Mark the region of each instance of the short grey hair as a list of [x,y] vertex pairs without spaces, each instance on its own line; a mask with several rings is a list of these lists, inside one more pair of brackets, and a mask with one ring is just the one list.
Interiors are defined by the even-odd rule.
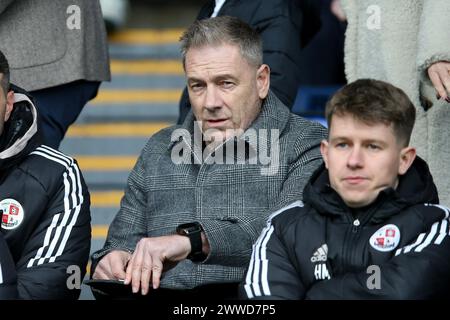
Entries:
[[263,63],[262,42],[261,38],[258,32],[252,28],[246,23],[237,18],[228,16],[221,16],[202,20],[198,20],[191,25],[183,34],[180,39],[183,64],[185,66],[186,55],[189,49],[194,48],[198,48],[208,46],[218,46],[222,44],[230,44],[238,46],[242,55],[247,61],[251,65],[258,67]]

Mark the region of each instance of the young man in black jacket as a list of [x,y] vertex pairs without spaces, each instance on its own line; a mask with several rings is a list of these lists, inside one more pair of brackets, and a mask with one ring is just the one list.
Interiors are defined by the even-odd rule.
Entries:
[[0,299],[77,299],[80,293],[79,286],[85,273],[90,249],[90,225],[89,194],[78,166],[75,160],[49,147],[40,144],[36,107],[26,92],[9,84],[9,67],[6,58],[0,50],[0,216],[1,220],[0,231]]
[[415,108],[403,91],[389,84],[374,80],[362,79],[345,86],[331,99],[326,108],[329,131],[328,141],[322,141],[321,150],[325,165],[316,171],[305,188],[303,203],[299,201],[271,215],[265,228],[255,245],[245,282],[240,286],[243,297],[257,299],[425,299],[447,296],[450,288],[450,262],[449,209],[440,206],[436,189],[426,163],[417,156],[414,148],[408,145],[415,118]]

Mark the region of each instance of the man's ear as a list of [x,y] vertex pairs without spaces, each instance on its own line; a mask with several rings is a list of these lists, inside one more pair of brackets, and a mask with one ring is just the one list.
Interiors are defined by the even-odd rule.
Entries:
[[269,90],[270,84],[270,67],[266,64],[262,64],[257,71],[257,84],[258,94],[261,99],[265,99],[267,95]]
[[6,98],[6,106],[4,122],[8,121],[9,118],[13,109],[14,101],[14,93],[11,89],[10,91],[8,91]]
[[321,142],[320,149],[322,156],[323,159],[326,167],[328,170],[328,156],[329,144],[327,140],[322,140]]
[[405,174],[412,164],[416,156],[416,149],[412,147],[406,147],[401,150],[400,155],[400,160],[399,165],[398,174],[401,175]]

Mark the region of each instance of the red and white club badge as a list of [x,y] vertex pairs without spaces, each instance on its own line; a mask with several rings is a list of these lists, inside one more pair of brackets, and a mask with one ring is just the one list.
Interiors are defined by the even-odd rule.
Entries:
[[379,251],[386,252],[394,250],[398,245],[400,241],[400,231],[397,225],[389,224],[382,227],[375,232],[371,237],[369,241],[371,246],[375,249]]
[[13,199],[5,199],[0,202],[1,226],[3,229],[10,230],[17,228],[22,222],[24,217],[24,210],[21,204],[17,201]]

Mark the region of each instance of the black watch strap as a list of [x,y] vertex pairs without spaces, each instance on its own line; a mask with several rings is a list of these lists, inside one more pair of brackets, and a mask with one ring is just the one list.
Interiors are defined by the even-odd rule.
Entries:
[[187,258],[193,261],[202,261],[205,257],[202,251],[202,240],[201,235],[202,229],[201,225],[197,222],[189,223],[179,225],[176,230],[177,234],[185,236],[189,238],[191,246],[191,252]]

